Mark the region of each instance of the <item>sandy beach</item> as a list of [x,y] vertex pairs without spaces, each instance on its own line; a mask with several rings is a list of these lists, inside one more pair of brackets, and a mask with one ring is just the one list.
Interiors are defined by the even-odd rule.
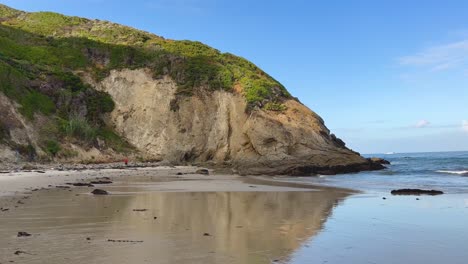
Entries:
[[[14,262],[19,263],[258,263],[287,262],[290,254],[301,247],[306,240],[318,232],[334,207],[350,194],[349,190],[335,188],[310,186],[292,183],[285,183],[265,178],[253,178],[211,173],[207,175],[196,174],[197,167],[157,167],[150,168],[67,171],[48,170],[41,172],[20,172],[1,174],[0,223],[0,263]],[[89,182],[102,179],[111,180],[112,184],[97,184],[93,187],[73,187],[66,183]],[[98,197],[89,193],[96,188],[104,189],[111,194]],[[17,237],[18,232],[26,232],[32,236]]]
[[[468,235],[466,224],[468,217],[468,198],[465,192],[452,192],[439,196],[392,196],[386,191],[371,190],[359,192],[342,188],[313,185],[313,177],[309,182],[293,178],[273,177],[244,177],[212,171],[207,175],[197,173],[198,167],[135,167],[110,169],[105,166],[89,166],[85,169],[29,171],[0,173],[0,263],[225,263],[366,263],[406,263],[410,262],[439,263],[445,261],[462,264],[468,256],[464,249]],[[91,187],[74,187],[73,183],[89,184],[97,181],[112,182],[107,184],[95,184]],[[94,195],[90,192],[98,188],[107,191],[110,195]],[[19,231],[31,235],[18,237]]]

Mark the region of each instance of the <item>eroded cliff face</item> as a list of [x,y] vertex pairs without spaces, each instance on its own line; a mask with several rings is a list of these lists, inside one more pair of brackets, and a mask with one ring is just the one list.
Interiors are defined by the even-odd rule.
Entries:
[[283,104],[288,108],[283,111],[268,111],[259,109],[246,112],[246,99],[239,93],[216,91],[206,91],[201,88],[191,96],[178,96],[176,83],[167,76],[155,80],[150,70],[143,69],[131,70],[112,70],[109,76],[99,83],[88,80],[96,89],[109,93],[116,105],[108,120],[118,133],[150,158],[170,161],[176,164],[193,163],[213,163],[217,165],[227,165],[236,168],[240,174],[282,174],[305,175],[309,174],[347,172],[371,169],[376,167],[356,153],[346,148],[335,138],[330,133],[319,116],[300,103],[294,100],[286,100]]
[[[20,112],[18,104],[0,92],[0,113],[2,113],[0,117],[0,168],[10,168],[12,164],[30,161],[50,161],[50,158],[41,145],[43,145],[44,141],[50,139],[47,134],[54,128],[51,118],[40,114],[36,114],[33,120],[25,118]],[[124,156],[110,149],[98,149],[93,146],[85,148],[72,142],[62,142],[62,147],[74,155],[71,156],[59,155],[55,157],[56,161],[77,162],[101,161],[113,160]]]

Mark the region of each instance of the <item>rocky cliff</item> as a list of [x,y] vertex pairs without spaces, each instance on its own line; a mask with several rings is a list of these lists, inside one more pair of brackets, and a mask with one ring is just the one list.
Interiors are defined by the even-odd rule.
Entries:
[[282,85],[253,64],[240,57],[220,52],[198,42],[168,40],[152,34],[104,21],[70,17],[48,12],[27,13],[0,5],[0,141],[0,150],[3,160],[34,159],[44,160],[53,159],[62,161],[109,160],[130,156],[141,159],[164,160],[177,164],[207,164],[232,167],[242,174],[289,174],[293,175],[330,174],[383,168],[345,147],[345,143],[331,134],[320,117],[290,95]]

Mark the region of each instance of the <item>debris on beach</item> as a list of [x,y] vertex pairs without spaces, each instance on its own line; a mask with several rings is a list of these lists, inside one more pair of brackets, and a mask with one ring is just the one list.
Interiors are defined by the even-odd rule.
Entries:
[[203,236],[212,236],[208,233],[204,233]]
[[439,195],[444,194],[444,192],[439,190],[432,190],[414,189],[399,189],[395,190],[392,190],[391,193],[393,195]]
[[109,239],[106,241],[110,242],[119,243],[142,243],[145,241],[138,240],[140,241],[132,240],[119,240]]
[[28,237],[32,235],[28,233],[23,231],[21,231],[17,233],[17,237]]
[[94,187],[94,185],[90,183],[66,183],[67,185],[71,185],[77,187]]
[[101,189],[96,189],[91,192],[91,193],[95,195],[106,195],[110,194],[106,191]]
[[134,212],[143,212],[148,211],[148,209],[133,209]]

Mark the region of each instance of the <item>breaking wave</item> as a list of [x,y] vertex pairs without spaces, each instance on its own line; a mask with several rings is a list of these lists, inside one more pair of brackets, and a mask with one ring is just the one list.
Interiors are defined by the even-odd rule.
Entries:
[[468,170],[438,170],[435,172],[442,173],[452,174],[463,175],[468,175]]

